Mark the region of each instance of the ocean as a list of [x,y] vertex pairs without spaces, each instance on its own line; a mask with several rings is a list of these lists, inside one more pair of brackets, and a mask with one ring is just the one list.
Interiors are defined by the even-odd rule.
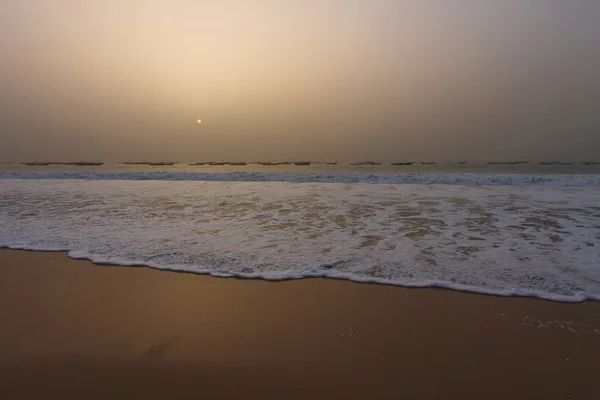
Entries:
[[393,166],[308,165],[191,166],[184,164],[156,167],[112,163],[97,167],[0,165],[0,246],[4,248],[70,252],[70,256],[113,265],[143,265],[159,269],[231,277],[275,280],[322,277],[414,287],[435,287],[506,296],[529,296],[558,301],[573,302],[600,298],[600,166],[575,164],[562,166],[533,164],[503,165],[440,163],[432,165]]

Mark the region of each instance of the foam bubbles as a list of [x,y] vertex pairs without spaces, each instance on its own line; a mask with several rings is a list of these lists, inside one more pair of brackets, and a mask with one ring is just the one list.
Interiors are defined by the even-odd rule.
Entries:
[[0,186],[0,247],[45,250],[69,250],[72,257],[119,265],[143,264],[157,268],[207,274],[277,280],[318,276],[419,287],[434,286],[501,295],[534,296],[561,301],[579,301],[589,298],[600,299],[600,189],[593,187],[498,186],[363,184],[328,183],[252,182],[77,180],[4,180]]

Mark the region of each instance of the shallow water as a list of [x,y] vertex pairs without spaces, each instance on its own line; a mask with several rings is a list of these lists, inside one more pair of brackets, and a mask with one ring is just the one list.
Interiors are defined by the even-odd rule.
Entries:
[[94,180],[84,179],[9,179],[5,174],[0,182],[0,247],[46,250],[68,250],[72,256],[121,265],[142,264],[158,268],[226,276],[281,279],[321,276],[411,286],[437,286],[498,295],[526,295],[562,301],[579,301],[589,298],[600,299],[600,185],[564,186],[564,177],[541,186],[500,184],[493,185],[433,184],[308,183],[261,181],[256,182],[157,180]]

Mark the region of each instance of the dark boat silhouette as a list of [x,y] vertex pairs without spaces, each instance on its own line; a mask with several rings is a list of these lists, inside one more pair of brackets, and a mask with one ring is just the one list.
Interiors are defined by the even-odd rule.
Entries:
[[296,165],[299,166],[306,166],[311,164],[311,162],[309,161],[298,161],[293,163]]
[[382,162],[367,160],[368,161],[352,163],[349,165],[358,166],[366,165],[371,166],[377,166],[382,165]]
[[282,161],[274,162],[264,161],[262,162],[258,162],[258,164],[266,166],[270,166],[285,165],[290,165],[293,163],[290,161]]
[[327,162],[324,164],[329,165],[336,165],[339,163],[336,161],[334,162]]
[[583,165],[597,165],[600,163],[598,162],[586,161],[581,163]]
[[494,161],[486,163],[489,165],[508,165],[525,164],[529,162],[527,161],[515,161],[505,162]]
[[148,162],[147,165],[154,166],[171,166],[177,164],[177,162]]
[[65,165],[84,166],[100,166],[104,164],[103,162],[69,162],[65,163],[60,163],[61,165]]
[[466,164],[466,161],[462,161],[460,162],[457,163],[460,164],[463,165],[461,164]]
[[570,162],[562,162],[552,161],[550,162],[539,162],[540,165],[571,165],[574,163]]
[[247,165],[247,162],[228,162],[227,164],[231,165],[232,166],[243,166]]
[[398,166],[408,166],[413,164],[413,162],[392,162],[391,165]]
[[422,165],[432,165],[436,164],[436,162],[421,162]]
[[21,163],[28,166],[47,166],[51,164],[48,162],[24,162],[26,163]]

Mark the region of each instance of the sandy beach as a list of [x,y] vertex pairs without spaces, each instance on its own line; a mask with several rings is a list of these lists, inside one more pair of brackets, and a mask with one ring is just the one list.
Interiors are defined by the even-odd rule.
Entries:
[[533,399],[599,399],[596,368],[600,353],[600,302],[569,304],[526,298],[506,298],[432,289],[413,289],[321,279],[279,282],[226,279],[153,270],[149,268],[98,266],[88,261],[70,259],[66,254],[0,250],[0,398],[195,398],[314,398]]

